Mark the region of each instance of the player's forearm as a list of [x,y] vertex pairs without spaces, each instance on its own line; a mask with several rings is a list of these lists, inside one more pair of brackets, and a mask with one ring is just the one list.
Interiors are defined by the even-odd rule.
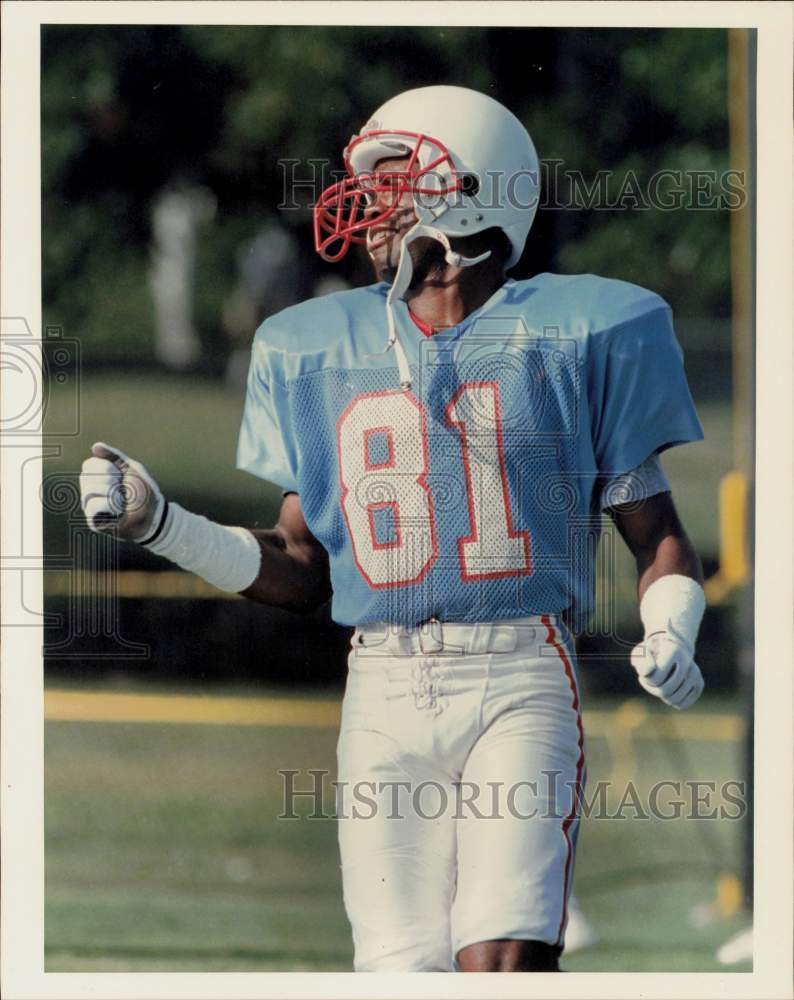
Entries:
[[643,688],[676,709],[685,709],[696,702],[703,690],[703,679],[694,657],[696,640],[705,608],[701,563],[679,519],[669,491],[649,497],[641,507],[614,508],[611,514],[636,560],[638,574],[639,610],[644,632],[643,640],[632,651],[631,660]]
[[138,461],[99,441],[92,447],[92,456],[84,462],[81,474],[81,500],[89,526],[98,533],[113,532],[118,538],[141,545],[226,592],[236,593],[273,606],[303,613],[314,610],[330,596],[330,580],[326,553],[308,531],[296,496],[285,498],[279,522],[272,530],[262,531],[222,525],[167,501],[151,474]]
[[685,532],[681,530],[674,533],[665,533],[653,540],[652,544],[635,552],[638,575],[638,593],[640,600],[652,584],[664,576],[671,575],[687,576],[702,585],[703,575],[701,562],[691,542]]
[[261,551],[261,564],[258,576],[248,588],[241,592],[242,596],[261,603],[298,613],[309,613],[315,610],[329,599],[331,590],[327,559],[323,550],[317,545],[296,543],[277,527],[269,530],[253,530],[252,533],[259,543]]
[[202,577],[220,589],[235,593],[268,605],[299,613],[309,613],[321,605],[330,596],[327,563],[323,549],[304,538],[293,538],[280,524],[270,530],[258,530],[220,525],[171,503],[161,534],[146,547],[171,560],[181,567]]
[[300,613],[308,613],[320,606],[331,595],[325,552],[307,537],[293,538],[281,524],[267,531],[221,525],[171,504],[162,534],[147,547],[187,570],[201,576],[217,587],[275,607]]
[[701,585],[703,580],[701,563],[678,515],[670,493],[665,491],[649,497],[639,506],[634,504],[613,507],[609,513],[635,559],[637,568],[639,597],[641,600],[650,586],[664,576],[679,576],[688,577]]
[[705,609],[701,564],[687,535],[681,530],[669,534],[663,533],[655,544],[637,555],[639,578],[639,610],[644,632],[643,640],[632,651],[631,660],[643,688],[676,709],[687,709],[699,698],[704,686],[702,675],[694,659],[696,640]]

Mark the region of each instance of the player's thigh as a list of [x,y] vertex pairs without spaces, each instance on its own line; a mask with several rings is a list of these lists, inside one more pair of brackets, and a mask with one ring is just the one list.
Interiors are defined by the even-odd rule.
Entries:
[[449,971],[452,954],[449,932],[449,916],[455,882],[455,835],[453,814],[448,806],[454,790],[437,775],[422,769],[422,762],[404,758],[394,738],[378,731],[353,730],[341,734],[338,750],[340,791],[338,828],[345,907],[353,930],[356,968],[361,971]]
[[580,723],[569,685],[502,712],[475,743],[463,772],[463,804],[466,796],[480,807],[476,810],[463,806],[456,824],[458,847],[458,887],[452,914],[452,931],[455,951],[474,942],[507,938],[538,941],[553,944],[561,943],[572,876],[577,826],[577,790],[582,788],[584,763]]

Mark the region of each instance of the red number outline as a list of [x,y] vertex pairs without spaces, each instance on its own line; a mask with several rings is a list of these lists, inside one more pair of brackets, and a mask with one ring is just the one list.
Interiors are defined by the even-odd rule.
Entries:
[[[363,393],[355,397],[340,415],[336,425],[338,469],[339,480],[342,487],[340,504],[350,540],[354,562],[369,586],[374,589],[388,589],[420,583],[426,576],[439,557],[435,510],[431,489],[426,482],[429,471],[429,452],[427,435],[426,409],[413,393],[400,390],[382,390]],[[391,396],[405,397],[415,406],[420,415],[424,470],[415,480],[424,491],[427,498],[431,544],[431,553],[422,569],[414,578],[380,583],[373,582],[360,563],[356,549],[355,538],[347,514],[345,503],[350,491],[342,476],[343,465],[342,461],[341,432],[343,423],[361,399]],[[395,460],[393,447],[390,452],[391,466],[377,466],[381,468],[393,467]],[[366,466],[368,456],[365,451],[364,462]],[[370,530],[373,530],[370,513]],[[400,519],[394,513],[398,524]]]
[[[445,408],[445,421],[448,426],[456,428],[461,438],[461,450],[466,480],[466,490],[470,529],[470,534],[457,540],[461,576],[464,582],[473,582],[485,579],[497,579],[518,576],[531,575],[533,571],[531,553],[531,537],[529,531],[515,529],[512,519],[503,441],[500,390],[496,381],[472,381],[461,384]],[[494,395],[494,410],[496,421],[496,441],[508,538],[522,538],[524,547],[526,566],[517,570],[505,570],[482,573],[468,573],[465,560],[465,544],[479,541],[473,498],[473,487],[469,457],[468,437],[464,421],[454,419],[451,413],[460,398],[468,389],[491,388]]]
[[[372,502],[367,505],[367,510],[372,546],[375,551],[401,547],[402,538],[399,508],[399,502],[395,500],[390,500],[379,502]],[[374,511],[385,509],[391,509],[394,522],[395,537],[393,541],[385,542],[378,542],[376,536],[376,527],[374,517]]]
[[[393,429],[388,426],[381,426],[377,427],[364,429],[364,463],[365,471],[370,472],[393,467],[395,462],[394,453],[394,444]],[[370,463],[369,459],[370,453],[370,438],[376,434],[386,434],[387,438],[388,456],[382,463]]]

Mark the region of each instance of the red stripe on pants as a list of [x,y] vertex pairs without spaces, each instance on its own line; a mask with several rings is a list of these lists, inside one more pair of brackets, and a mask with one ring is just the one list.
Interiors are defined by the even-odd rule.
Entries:
[[557,640],[556,629],[548,616],[542,616],[541,620],[547,629],[546,642],[553,646],[561,660],[568,680],[572,695],[572,708],[576,713],[577,721],[579,754],[576,767],[576,792],[570,813],[563,821],[562,830],[567,846],[563,892],[563,907],[558,932],[557,944],[561,943],[567,917],[567,907],[570,877],[573,857],[573,848],[569,831],[576,817],[579,802],[581,798],[581,786],[584,761],[584,734],[582,725],[579,696],[573,669],[565,647]]

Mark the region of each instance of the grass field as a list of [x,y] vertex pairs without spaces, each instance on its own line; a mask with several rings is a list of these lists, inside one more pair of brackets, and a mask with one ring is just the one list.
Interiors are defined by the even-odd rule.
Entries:
[[[57,721],[58,692],[51,692],[45,733],[46,831],[46,967],[48,971],[155,971],[350,970],[349,930],[342,906],[334,821],[319,819],[280,820],[282,785],[279,769],[334,768],[335,708],[318,699],[319,713],[299,717],[287,703],[280,719],[271,702],[262,724],[236,725],[233,711],[228,723],[116,722]],[[696,930],[688,922],[692,908],[715,899],[715,876],[738,868],[741,821],[636,819],[630,809],[623,820],[584,820],[580,837],[575,890],[602,943],[563,962],[569,971],[710,971],[718,968],[713,951],[746,920],[738,913]],[[610,775],[618,787],[631,774],[642,795],[660,778],[721,781],[742,777],[739,706],[712,698],[691,722],[655,710],[631,732],[632,712],[607,703],[590,706],[584,717],[588,735],[589,787]],[[686,761],[671,757],[666,734],[684,736]],[[217,701],[207,698],[208,716]]]

